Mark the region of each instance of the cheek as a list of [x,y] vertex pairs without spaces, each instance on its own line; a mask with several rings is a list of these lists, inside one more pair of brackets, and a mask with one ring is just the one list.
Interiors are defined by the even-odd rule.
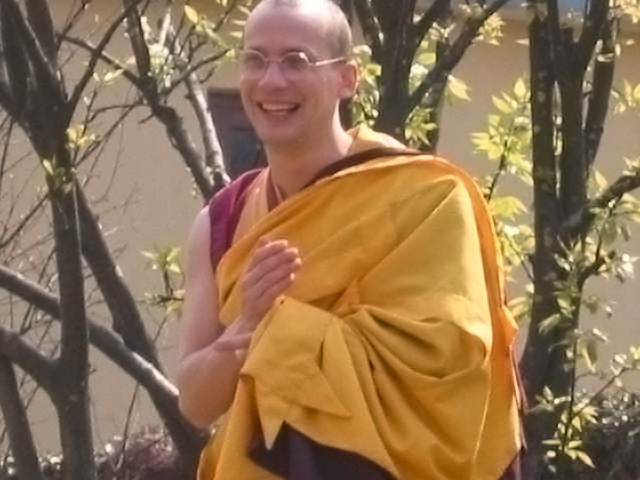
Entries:
[[240,80],[238,84],[239,91],[242,103],[245,109],[249,109],[251,106],[251,102],[250,100],[252,88],[251,82],[244,81]]

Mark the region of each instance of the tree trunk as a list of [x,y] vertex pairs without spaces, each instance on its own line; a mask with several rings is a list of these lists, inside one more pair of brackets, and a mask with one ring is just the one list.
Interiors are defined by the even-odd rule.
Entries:
[[[548,378],[550,371],[556,364],[552,353],[556,340],[555,335],[544,335],[539,330],[541,322],[559,312],[555,298],[559,276],[558,267],[555,256],[559,253],[558,230],[560,223],[557,192],[558,180],[556,170],[553,109],[554,81],[552,62],[550,56],[551,40],[549,36],[548,19],[535,17],[529,27],[531,86],[531,102],[533,133],[534,228],[535,236],[535,249],[533,257],[534,295],[527,342],[520,364],[528,404],[534,406]],[[555,426],[551,415],[529,413],[525,421],[525,430],[528,448],[525,464],[526,478],[533,480],[544,479],[547,471],[544,461],[545,446],[541,444]]]
[[23,479],[36,480],[44,480],[39,464],[38,457],[29,422],[20,394],[12,363],[6,356],[0,354],[0,407],[15,463],[18,476]]
[[[90,480],[95,478],[95,467],[93,459],[93,445],[88,388],[89,363],[88,356],[89,344],[84,295],[84,278],[82,266],[77,203],[75,182],[72,176],[70,157],[65,142],[57,148],[52,161],[54,172],[48,179],[54,229],[56,263],[59,276],[59,287],[61,322],[61,337],[60,356],[57,363],[58,381],[52,399],[58,412],[62,452],[65,460],[64,468],[66,480]],[[67,140],[63,131],[57,138]]]

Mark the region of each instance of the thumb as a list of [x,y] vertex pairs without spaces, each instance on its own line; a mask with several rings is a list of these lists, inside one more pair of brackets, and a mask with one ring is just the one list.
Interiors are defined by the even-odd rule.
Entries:
[[252,336],[252,332],[249,332],[236,335],[222,339],[218,339],[214,344],[214,349],[222,351],[231,351],[248,349]]

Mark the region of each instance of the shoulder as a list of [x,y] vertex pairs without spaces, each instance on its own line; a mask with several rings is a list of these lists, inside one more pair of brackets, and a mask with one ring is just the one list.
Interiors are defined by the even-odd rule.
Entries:
[[243,207],[246,193],[256,177],[262,170],[256,169],[244,173],[214,195],[205,209],[207,217],[206,219],[210,258],[214,271],[219,261],[230,246]]
[[244,193],[256,177],[261,171],[261,169],[256,169],[245,172],[217,192],[209,201],[209,207],[211,207],[219,204],[228,205],[235,203]]

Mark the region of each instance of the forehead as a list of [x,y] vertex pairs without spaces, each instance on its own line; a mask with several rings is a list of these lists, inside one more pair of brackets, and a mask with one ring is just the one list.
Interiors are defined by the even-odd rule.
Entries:
[[255,10],[248,21],[245,29],[244,40],[245,48],[257,50],[272,54],[281,54],[290,51],[303,51],[319,55],[328,53],[329,48],[326,38],[326,22],[321,12],[316,12],[284,7],[270,7]]

